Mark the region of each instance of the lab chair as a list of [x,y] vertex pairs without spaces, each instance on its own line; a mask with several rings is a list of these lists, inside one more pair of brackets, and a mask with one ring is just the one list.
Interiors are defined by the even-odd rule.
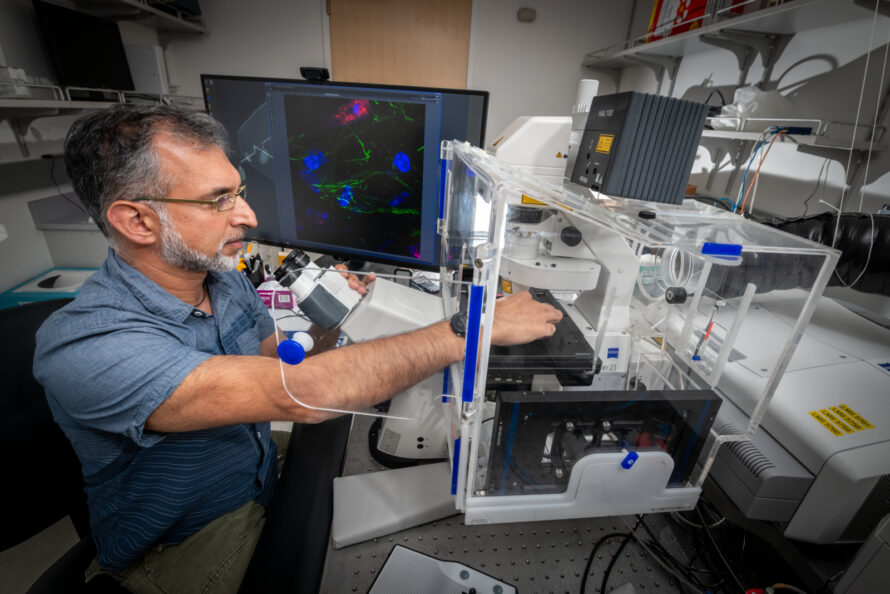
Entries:
[[68,592],[121,592],[125,591],[111,578],[103,575],[84,585],[84,572],[96,554],[90,531],[86,498],[83,488],[81,466],[69,441],[53,419],[42,386],[33,378],[32,369],[36,331],[51,313],[68,303],[71,299],[40,301],[0,310],[0,371],[4,387],[0,399],[0,473],[4,482],[0,504],[6,513],[3,529],[0,533],[0,550],[4,551],[32,537],[69,515],[80,541],[43,573],[29,590],[29,594]]

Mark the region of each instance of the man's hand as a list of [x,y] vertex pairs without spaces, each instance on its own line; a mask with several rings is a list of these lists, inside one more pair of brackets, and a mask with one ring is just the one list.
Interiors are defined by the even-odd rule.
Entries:
[[503,346],[523,344],[542,338],[552,336],[556,330],[556,325],[562,318],[562,314],[559,310],[548,304],[535,301],[528,292],[522,292],[497,300],[492,330],[492,344]]
[[343,264],[337,264],[334,268],[341,271],[340,275],[347,279],[350,288],[362,295],[366,294],[368,290],[367,286],[371,284],[377,278],[373,273],[365,275],[360,279],[358,275],[348,273],[348,268]]

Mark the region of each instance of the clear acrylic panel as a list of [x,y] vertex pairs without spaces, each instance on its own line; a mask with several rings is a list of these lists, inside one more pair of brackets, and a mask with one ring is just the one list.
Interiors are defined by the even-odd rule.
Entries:
[[[838,259],[838,251],[696,202],[675,205],[609,198],[574,185],[555,186],[513,168],[465,142],[443,142],[444,210],[442,221],[442,293],[448,315],[462,307],[478,314],[478,335],[468,337],[468,359],[452,368],[446,406],[454,465],[454,492],[469,522],[519,521],[691,508],[721,443],[749,438],[757,428]],[[557,337],[519,350],[490,346],[490,333],[497,294],[526,290],[564,310]],[[720,435],[712,428],[722,400],[730,399],[748,415],[748,425]],[[632,471],[634,463],[664,471]]]

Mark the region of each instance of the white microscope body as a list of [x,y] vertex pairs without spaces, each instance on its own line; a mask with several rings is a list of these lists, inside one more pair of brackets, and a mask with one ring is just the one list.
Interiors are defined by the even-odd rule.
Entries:
[[[332,268],[323,269],[310,262],[306,254],[294,249],[275,273],[276,279],[296,295],[298,307],[316,324],[329,330],[339,327],[353,343],[404,333],[430,325],[444,318],[442,298],[379,277],[369,285],[367,294],[363,297],[350,288],[340,272]],[[443,375],[440,371],[393,398],[378,433],[377,449],[385,455],[403,460],[447,458],[447,451],[440,403],[443,385]]]

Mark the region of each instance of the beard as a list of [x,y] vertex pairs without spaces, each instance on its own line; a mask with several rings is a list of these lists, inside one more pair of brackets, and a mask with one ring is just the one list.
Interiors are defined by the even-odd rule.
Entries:
[[216,253],[212,258],[188,246],[174,224],[168,211],[164,208],[156,209],[161,223],[161,257],[165,262],[191,272],[198,272],[213,271],[222,272],[235,270],[239,262],[239,255],[226,256],[221,252],[227,242],[243,239],[243,235],[223,240],[219,245]]

